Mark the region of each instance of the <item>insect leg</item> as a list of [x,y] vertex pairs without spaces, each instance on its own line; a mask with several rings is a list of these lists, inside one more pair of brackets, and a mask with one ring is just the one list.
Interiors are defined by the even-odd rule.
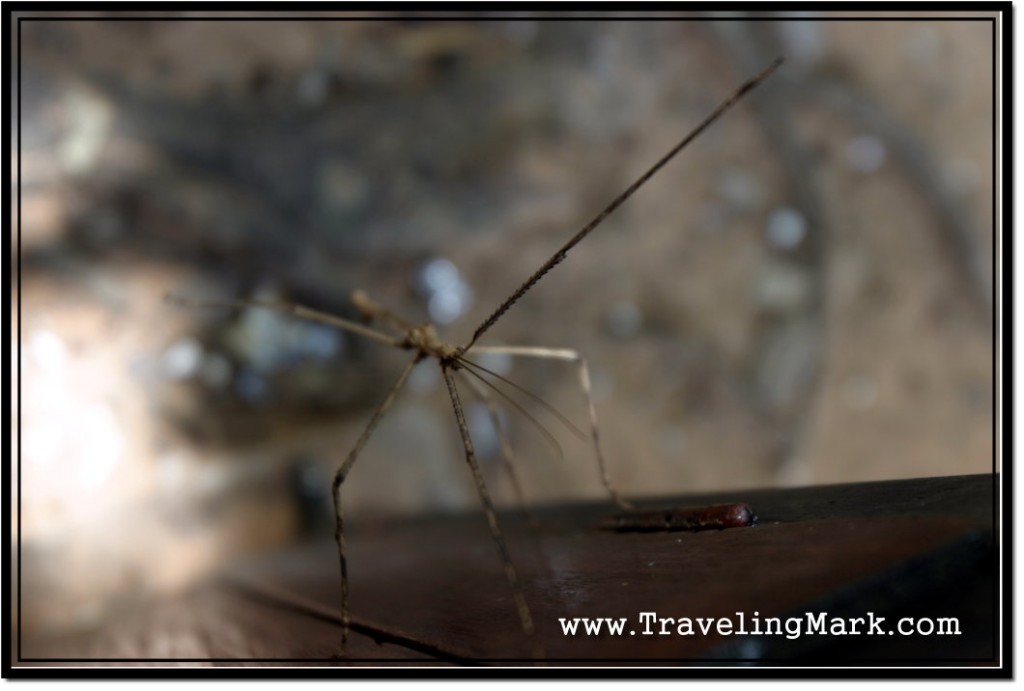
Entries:
[[415,325],[397,315],[385,307],[371,300],[363,290],[356,290],[350,296],[351,302],[364,318],[371,322],[382,322],[391,328],[403,333],[410,331]]
[[418,352],[415,357],[406,365],[397,381],[373,415],[355,445],[335,473],[332,485],[332,496],[335,514],[335,537],[338,549],[341,584],[341,606],[342,628],[341,651],[344,655],[350,624],[350,616],[348,598],[348,578],[343,529],[343,517],[341,501],[341,486],[355,461],[380,421],[392,405],[398,393],[406,382],[413,368],[424,357]]
[[467,462],[471,469],[493,538],[497,546],[503,565],[506,577],[511,589],[523,630],[528,635],[532,635],[535,629],[533,619],[523,593],[503,536],[498,524],[495,510],[487,489],[476,458],[468,427],[452,373],[450,368],[442,364],[441,369],[448,389],[465,452]]
[[206,307],[236,309],[259,308],[290,314],[300,318],[327,324],[371,339],[394,347],[403,347],[403,339],[395,337],[350,320],[294,303],[253,299],[194,299],[171,295],[166,295],[165,300],[187,307]]

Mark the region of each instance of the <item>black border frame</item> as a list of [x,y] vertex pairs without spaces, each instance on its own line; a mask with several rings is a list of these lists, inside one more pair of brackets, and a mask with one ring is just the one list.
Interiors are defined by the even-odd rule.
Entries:
[[[1002,457],[1001,474],[993,484],[993,535],[1003,570],[996,572],[995,611],[1002,595],[1002,630],[997,632],[1000,667],[948,667],[929,660],[930,667],[894,667],[888,659],[883,667],[808,665],[758,660],[746,668],[715,660],[714,667],[656,667],[640,660],[635,667],[449,667],[443,661],[372,667],[285,667],[290,662],[328,662],[324,660],[236,659],[34,659],[21,657],[21,606],[4,608],[3,676],[7,678],[182,678],[201,679],[296,678],[547,678],[551,679],[610,678],[781,678],[1004,679],[1013,678],[1013,463],[1006,461],[1013,452],[1012,396],[1006,397],[1006,381],[1013,382],[1013,167],[1005,163],[1013,145],[1013,41],[1012,2],[979,2],[919,3],[839,2],[824,4],[785,1],[767,8],[757,3],[702,3],[681,6],[645,2],[629,4],[627,9],[609,16],[607,6],[599,6],[603,19],[656,19],[661,12],[688,10],[745,10],[755,13],[742,20],[780,18],[776,13],[802,10],[827,14],[830,21],[919,19],[926,10],[942,14],[928,19],[992,21],[993,38],[993,126],[995,153],[993,164],[994,253],[993,350],[993,434],[995,441],[993,475]],[[11,67],[3,73],[5,92],[14,101],[2,114],[9,135],[3,142],[8,162],[17,154],[18,178],[14,187],[10,164],[3,171],[8,209],[16,205],[16,244],[11,242],[10,211],[5,214],[5,235],[17,254],[17,339],[21,343],[21,25],[23,21],[129,20],[164,20],[157,12],[193,9],[224,14],[175,18],[196,21],[340,20],[344,16],[290,15],[302,12],[381,11],[390,20],[399,12],[415,12],[418,19],[447,19],[477,8],[460,4],[354,3],[338,8],[318,3],[263,4],[243,10],[231,3],[151,3],[142,10],[125,11],[120,4],[93,4],[12,2],[4,4],[2,21]],[[21,601],[21,435],[16,452],[18,486],[16,543],[12,546],[12,466],[3,474],[3,545],[9,568],[3,572],[4,600],[12,606]],[[485,6],[491,18],[508,12],[576,10],[576,6],[500,2]],[[119,664],[184,662],[257,663],[280,663],[280,667],[115,667]],[[111,663],[110,667],[16,667],[15,663]],[[21,348],[16,349],[18,420],[21,426]],[[841,17],[842,12],[881,12],[882,16]],[[4,368],[3,386],[11,401],[10,368]],[[3,270],[10,277],[10,251],[3,256]],[[6,342],[11,344],[10,317],[3,325]],[[4,407],[4,424],[11,430],[11,408]],[[574,19],[594,18],[592,10],[573,15]],[[12,597],[12,580],[17,579],[17,602]],[[55,12],[75,12],[73,16],[47,16]],[[17,632],[16,650],[12,650],[11,632]],[[12,450],[9,442],[3,450],[9,460]],[[977,16],[984,12],[996,13],[992,19]],[[17,570],[10,564],[17,549]],[[4,310],[8,317],[11,301],[5,301]],[[17,621],[12,621],[12,608],[17,608]],[[119,12],[114,17],[99,12]]]

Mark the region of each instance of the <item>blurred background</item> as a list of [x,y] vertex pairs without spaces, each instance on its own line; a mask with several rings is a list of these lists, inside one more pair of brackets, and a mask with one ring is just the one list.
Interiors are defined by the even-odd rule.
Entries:
[[[651,21],[537,21],[526,16],[514,20],[483,17],[247,21],[175,16],[143,21],[47,17],[20,23],[20,159],[11,162],[21,186],[21,289],[12,279],[12,306],[21,308],[20,428],[23,625],[29,634],[86,629],[134,600],[183,588],[237,557],[330,532],[330,479],[408,356],[322,325],[262,311],[184,308],[163,298],[278,298],[353,317],[348,295],[358,288],[414,321],[434,321],[448,341],[459,343],[550,254],[750,76],[782,54],[786,65],[678,157],[546,277],[489,332],[482,342],[576,348],[590,360],[602,439],[613,479],[627,497],[987,472],[993,465],[993,23],[975,20],[834,20],[793,15],[762,21],[683,16]],[[352,529],[386,516],[475,509],[478,505],[443,384],[433,363],[422,363],[344,485]],[[573,502],[604,497],[591,450],[528,400],[523,403],[561,442],[562,459],[518,410],[503,411],[529,503]],[[564,363],[491,358],[485,363],[549,402],[582,427],[588,419],[575,370]],[[462,390],[485,475],[500,506],[516,506],[486,409]]]

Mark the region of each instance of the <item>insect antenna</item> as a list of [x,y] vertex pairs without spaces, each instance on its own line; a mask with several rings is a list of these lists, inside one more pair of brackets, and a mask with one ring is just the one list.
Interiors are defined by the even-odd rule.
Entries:
[[502,390],[479,374],[469,369],[463,368],[461,371],[477,380],[495,392],[522,414],[545,438],[554,449],[558,456],[558,461],[564,460],[564,453],[562,448],[552,433],[534,416],[521,405]]
[[565,259],[569,251],[581,241],[683,149],[713,123],[742,97],[766,78],[783,62],[783,58],[778,58],[760,73],[747,81],[683,139],[609,204],[591,221],[580,230],[539,268],[477,328],[469,342],[460,348],[460,354],[464,353],[476,343],[478,339],[502,317],[504,313],[547,273]]
[[[456,361],[492,376],[515,389],[541,406],[560,421],[572,433],[584,442],[588,439],[587,435],[576,426],[564,415],[542,398],[509,379],[485,367],[460,356]],[[507,400],[511,400],[508,396],[495,387],[478,374],[474,373],[479,378],[504,396]]]

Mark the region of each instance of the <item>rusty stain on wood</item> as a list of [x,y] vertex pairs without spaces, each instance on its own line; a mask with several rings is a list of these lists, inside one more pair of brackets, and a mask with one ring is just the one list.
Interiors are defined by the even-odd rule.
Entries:
[[757,516],[746,503],[733,503],[691,508],[670,508],[662,510],[638,511],[623,512],[610,517],[601,523],[601,528],[622,532],[691,531],[714,530],[754,526],[757,522]]

